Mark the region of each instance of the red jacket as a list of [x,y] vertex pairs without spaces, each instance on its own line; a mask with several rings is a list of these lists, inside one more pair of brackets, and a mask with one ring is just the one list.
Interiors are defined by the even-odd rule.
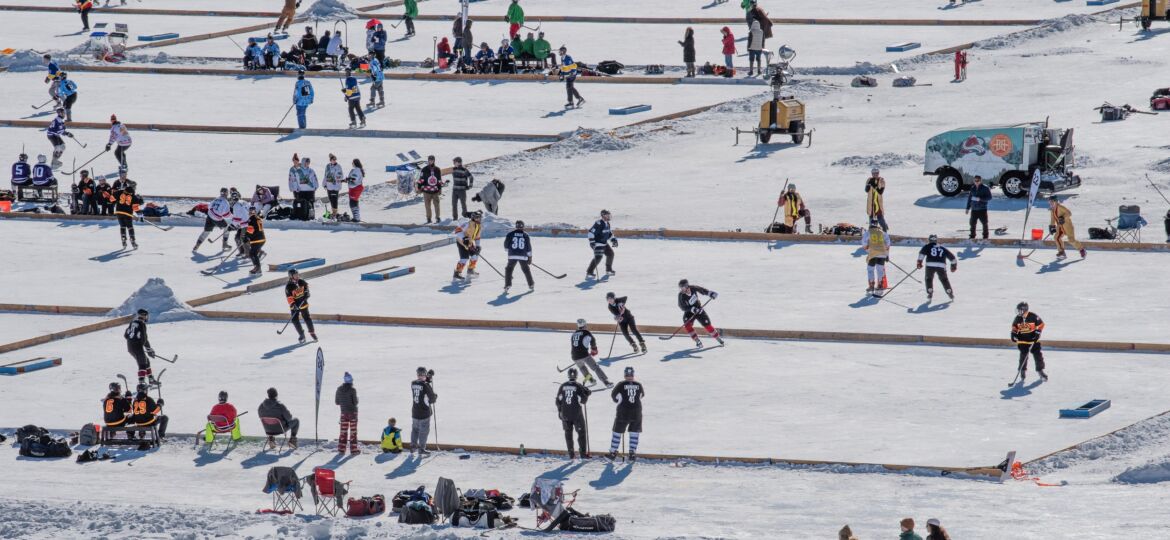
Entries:
[[451,54],[451,47],[446,37],[444,37],[437,46],[437,54],[441,56],[447,54]]
[[728,27],[723,27],[723,35],[722,42],[723,46],[722,50],[722,54],[736,54],[735,38]]
[[209,415],[218,416],[222,416],[227,419],[227,423],[222,425],[218,425],[215,427],[223,428],[233,426],[237,416],[237,411],[235,407],[229,403],[218,403],[212,407]]

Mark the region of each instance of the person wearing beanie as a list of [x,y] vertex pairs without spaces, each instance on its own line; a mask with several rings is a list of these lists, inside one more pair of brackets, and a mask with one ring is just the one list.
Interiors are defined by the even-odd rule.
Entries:
[[314,90],[311,82],[305,79],[305,74],[304,70],[299,70],[297,80],[294,87],[293,99],[293,103],[296,109],[297,120],[299,129],[307,129],[307,108],[314,102]]
[[285,433],[289,434],[288,444],[291,449],[297,449],[297,435],[299,428],[299,419],[293,417],[287,407],[277,399],[278,393],[275,388],[268,388],[267,397],[258,408],[258,415],[261,419],[272,418],[279,420],[279,425],[265,423],[264,427],[267,437],[267,443],[270,449],[276,448],[275,437]]
[[390,417],[388,422],[382,433],[381,446],[383,453],[393,453],[397,454],[402,452],[403,448],[401,433],[401,429],[396,427],[396,418]]
[[926,540],[950,540],[949,533],[941,526],[941,522],[936,518],[930,518],[927,522],[927,535]]
[[340,407],[340,433],[338,447],[338,454],[344,454],[348,445],[351,454],[360,454],[357,436],[358,410],[358,398],[356,390],[353,385],[353,377],[348,371],[343,374],[343,382],[337,389],[335,395],[335,404]]
[[[209,445],[213,443],[215,434],[230,431],[232,442],[239,441],[242,437],[237,411],[235,407],[228,400],[228,393],[220,390],[217,400],[217,404],[212,407],[209,414],[209,420],[204,431],[204,441]],[[211,417],[218,417],[213,420]]]
[[900,521],[900,527],[901,533],[898,540],[923,540],[922,537],[914,532],[915,523],[913,518],[906,517]]

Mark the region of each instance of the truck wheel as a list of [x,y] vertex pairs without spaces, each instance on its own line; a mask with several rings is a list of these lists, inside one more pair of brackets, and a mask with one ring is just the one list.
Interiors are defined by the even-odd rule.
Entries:
[[803,130],[804,132],[804,124],[800,121],[792,121],[789,126],[789,131],[794,133],[791,137],[793,143],[798,145],[802,144],[804,137]]
[[1025,196],[1028,192],[1027,180],[1020,172],[1005,174],[1001,179],[1001,187],[1004,194],[1011,198],[1020,198]]
[[772,135],[771,131],[767,130],[761,130],[759,134],[760,141],[764,144],[768,144]]
[[941,195],[948,197],[953,197],[958,195],[962,192],[963,182],[961,177],[956,171],[948,170],[938,174],[936,181],[936,188]]

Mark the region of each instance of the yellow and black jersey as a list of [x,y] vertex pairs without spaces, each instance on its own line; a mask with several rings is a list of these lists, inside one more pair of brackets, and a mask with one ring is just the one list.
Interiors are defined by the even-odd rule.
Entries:
[[123,424],[126,420],[127,414],[131,411],[130,400],[118,394],[111,392],[103,401],[103,407],[104,421],[107,426],[118,426]]
[[482,224],[473,220],[468,220],[467,222],[456,227],[454,232],[457,242],[465,246],[473,246],[478,244],[482,234]]
[[148,396],[134,398],[131,404],[131,423],[141,426],[147,426],[152,424],[157,420],[158,416],[161,412],[161,408],[154,399]]
[[1011,335],[1019,343],[1027,344],[1037,342],[1045,326],[1040,317],[1031,312],[1025,312],[1024,314],[1016,317],[1013,322]]
[[296,305],[301,309],[308,309],[309,287],[306,281],[298,278],[295,281],[291,280],[287,283],[285,288],[286,298],[290,307]]
[[144,200],[131,189],[123,189],[112,192],[112,197],[114,205],[114,214],[134,218]]
[[248,220],[248,224],[245,230],[246,236],[250,244],[263,244],[265,241],[265,237],[263,219],[256,215],[251,215]]

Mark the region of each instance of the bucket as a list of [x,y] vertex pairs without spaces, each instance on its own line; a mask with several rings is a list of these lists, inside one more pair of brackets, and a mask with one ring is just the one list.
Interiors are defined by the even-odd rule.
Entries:
[[1031,236],[1032,240],[1040,240],[1044,237],[1043,230],[1038,228],[1034,228],[1031,232]]
[[0,212],[10,212],[12,203],[11,201],[0,201]]

